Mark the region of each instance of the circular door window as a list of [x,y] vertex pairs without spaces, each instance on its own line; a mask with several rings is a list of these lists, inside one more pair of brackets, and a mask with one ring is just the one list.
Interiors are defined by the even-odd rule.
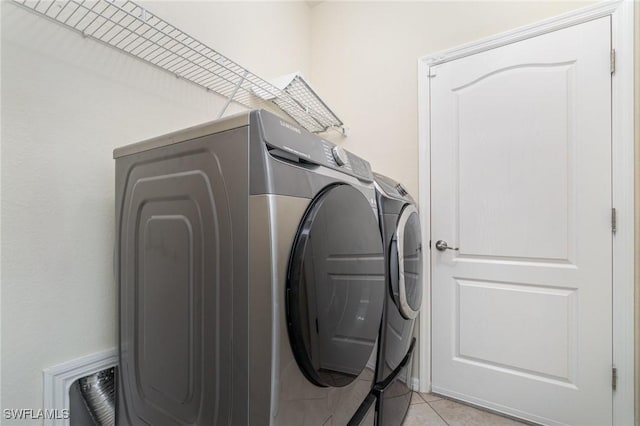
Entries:
[[384,257],[380,233],[376,216],[366,197],[359,191],[348,185],[335,185],[327,188],[312,201],[299,227],[292,249],[287,277],[286,296],[287,323],[292,350],[303,373],[310,381],[319,386],[346,386],[359,376],[366,366],[375,346],[381,319],[385,294],[384,279]]
[[397,245],[396,249],[397,253],[396,268],[391,269],[392,271],[397,270],[397,301],[401,314],[407,319],[413,319],[418,315],[422,300],[422,253],[421,232],[419,218],[417,209],[412,205],[407,205],[402,211],[399,218],[396,231]]

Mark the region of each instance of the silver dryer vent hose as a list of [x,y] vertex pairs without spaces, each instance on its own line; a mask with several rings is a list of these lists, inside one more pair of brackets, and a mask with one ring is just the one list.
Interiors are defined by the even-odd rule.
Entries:
[[110,368],[88,376],[79,379],[79,384],[80,390],[89,411],[92,416],[98,425],[103,426],[115,426],[115,368]]

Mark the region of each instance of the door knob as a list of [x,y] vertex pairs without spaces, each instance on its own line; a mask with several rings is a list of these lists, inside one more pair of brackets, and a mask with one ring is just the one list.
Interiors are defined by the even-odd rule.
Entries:
[[440,251],[451,250],[457,251],[460,249],[458,248],[449,247],[446,241],[442,240],[438,240],[435,245],[436,249]]

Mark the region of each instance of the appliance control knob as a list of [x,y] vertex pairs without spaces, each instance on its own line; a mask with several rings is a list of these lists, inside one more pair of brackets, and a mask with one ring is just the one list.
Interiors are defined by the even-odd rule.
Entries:
[[332,153],[335,160],[338,165],[338,166],[342,166],[348,162],[347,152],[342,148],[338,146],[336,146],[332,148]]

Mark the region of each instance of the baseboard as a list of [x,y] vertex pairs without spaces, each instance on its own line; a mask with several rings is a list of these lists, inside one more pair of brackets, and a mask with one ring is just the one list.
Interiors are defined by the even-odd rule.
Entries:
[[[43,406],[45,410],[69,410],[69,390],[74,381],[83,377],[117,365],[118,363],[118,357],[116,348],[78,358],[66,362],[43,370],[44,389],[43,396],[44,397]],[[69,419],[44,419],[44,426],[69,426],[70,423]]]
[[418,377],[411,377],[410,380],[410,386],[411,390],[420,392],[420,382]]
[[433,386],[431,390],[435,393],[481,409],[514,419],[528,424],[554,426],[566,426],[566,424],[558,422],[548,418],[535,415],[534,414],[491,402],[483,399],[471,396],[444,388]]

